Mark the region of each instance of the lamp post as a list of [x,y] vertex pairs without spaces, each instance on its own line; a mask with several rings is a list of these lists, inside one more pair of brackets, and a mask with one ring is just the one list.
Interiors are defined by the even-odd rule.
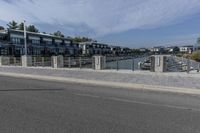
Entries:
[[24,23],[24,42],[25,52],[25,56],[27,56],[27,41],[26,28],[26,26],[25,21],[26,23],[25,19],[23,23]]

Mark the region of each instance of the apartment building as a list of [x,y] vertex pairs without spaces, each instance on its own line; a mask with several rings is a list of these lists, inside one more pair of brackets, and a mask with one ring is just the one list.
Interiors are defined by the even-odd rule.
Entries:
[[192,45],[189,45],[185,46],[180,46],[179,48],[181,53],[192,53],[194,48],[194,46]]
[[83,55],[106,55],[111,53],[110,47],[106,44],[94,42],[82,42],[84,43],[79,43],[79,46],[81,50]]
[[[76,44],[72,44],[72,39],[59,37],[48,34],[40,33],[27,32],[27,46],[28,54],[31,55],[41,55],[45,56],[56,55],[74,55],[78,54],[79,48],[80,47]],[[3,55],[12,55],[19,56],[24,54],[24,32],[19,30],[9,30],[7,31],[0,31],[0,43],[1,41],[0,54]]]
[[[28,55],[43,56],[61,55],[68,56],[76,56],[85,55],[89,56],[98,55],[116,55],[114,56],[123,55],[128,55],[131,51],[130,49],[126,47],[114,46],[110,46],[107,44],[95,42],[90,42],[76,43],[75,44],[71,38],[67,38],[59,37],[53,35],[41,33],[27,32],[26,38],[27,44],[27,51]],[[24,38],[24,32],[20,30],[6,30],[8,31],[2,30],[4,31],[0,31],[0,55],[4,55],[19,56],[23,55],[25,53]]]
[[154,47],[150,49],[151,52],[155,54],[160,54],[164,52],[165,52],[165,48],[161,46],[157,46],[159,47]]

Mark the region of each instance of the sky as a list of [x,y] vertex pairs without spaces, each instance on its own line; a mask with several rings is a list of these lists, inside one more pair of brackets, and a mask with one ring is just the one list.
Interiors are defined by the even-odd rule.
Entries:
[[28,24],[33,24],[37,26],[41,32],[51,33],[60,30],[67,36],[85,36],[93,38],[100,42],[130,47],[143,47],[162,46],[194,44],[199,36],[200,38],[200,0],[47,0],[0,0],[0,25],[5,26],[10,21],[15,20],[19,22],[26,20]]

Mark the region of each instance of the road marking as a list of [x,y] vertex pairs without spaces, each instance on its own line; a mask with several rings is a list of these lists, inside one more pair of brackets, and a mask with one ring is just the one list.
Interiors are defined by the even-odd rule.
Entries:
[[200,109],[190,108],[178,106],[163,104],[158,104],[147,102],[138,101],[125,99],[112,97],[111,98],[107,97],[100,96],[89,94],[75,94],[73,95],[88,97],[100,99],[109,100],[121,102],[130,103],[140,104],[153,106],[160,107],[164,107],[174,109],[184,110],[193,111],[200,112]]
[[200,109],[196,109],[192,108],[194,109],[185,107],[177,106],[170,105],[164,104],[158,104],[147,102],[137,101],[124,99],[118,98],[108,98],[108,99],[122,102],[126,102],[139,104],[148,105],[160,107],[164,107],[176,109],[185,110],[189,110],[196,111],[200,112]]
[[74,95],[87,97],[97,98],[101,98],[102,97],[94,95],[86,94],[74,94]]

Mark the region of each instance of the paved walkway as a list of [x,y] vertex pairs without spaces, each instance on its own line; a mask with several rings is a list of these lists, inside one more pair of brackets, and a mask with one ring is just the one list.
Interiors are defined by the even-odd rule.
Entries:
[[42,76],[51,76],[56,77],[80,79],[89,80],[106,81],[119,83],[133,83],[137,84],[154,85],[161,86],[174,87],[187,88],[196,89],[200,89],[200,73],[187,74],[185,73],[154,73],[148,72],[134,71],[136,72],[128,71],[120,71],[118,72],[114,70],[100,71],[81,69],[63,69],[43,68],[33,68],[13,67],[0,67],[0,72],[6,72],[11,73],[28,74]]

